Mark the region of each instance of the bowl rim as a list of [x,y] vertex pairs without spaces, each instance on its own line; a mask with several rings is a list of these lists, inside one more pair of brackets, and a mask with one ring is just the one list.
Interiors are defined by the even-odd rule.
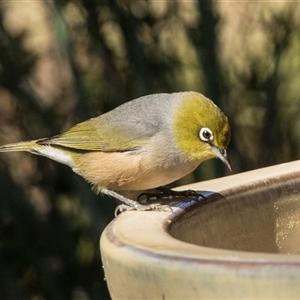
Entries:
[[[190,262],[198,264],[211,264],[241,267],[245,265],[255,267],[262,265],[285,266],[300,268],[300,255],[292,255],[277,253],[253,252],[212,248],[208,247],[191,244],[172,237],[169,232],[171,226],[196,206],[200,204],[194,200],[187,202],[182,202],[176,203],[176,206],[172,206],[173,212],[141,212],[133,211],[123,212],[109,224],[102,234],[100,242],[103,253],[109,245],[124,251],[124,255],[130,253],[140,259],[148,259]],[[266,186],[272,184],[294,180],[300,181],[300,160],[246,172],[211,180],[178,187],[177,190],[181,190],[188,189],[209,191],[220,195],[227,198],[230,194]]]

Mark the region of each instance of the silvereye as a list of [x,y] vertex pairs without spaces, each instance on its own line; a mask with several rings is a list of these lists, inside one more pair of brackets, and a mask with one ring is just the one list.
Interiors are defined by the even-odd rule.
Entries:
[[143,205],[119,194],[114,190],[142,190],[156,188],[172,182],[195,170],[200,163],[211,158],[218,157],[230,168],[226,150],[230,139],[230,129],[227,117],[223,113],[213,102],[201,94],[194,92],[169,93],[155,94],[141,97],[123,104],[109,112],[78,124],[61,134],[53,137],[24,142],[8,144],[0,147],[0,152],[11,151],[26,151],[49,158],[67,165],[72,168],[74,172],[80,175],[94,187],[95,191],[115,197],[124,203],[120,206],[120,211],[129,209],[144,210],[161,210],[162,205]]

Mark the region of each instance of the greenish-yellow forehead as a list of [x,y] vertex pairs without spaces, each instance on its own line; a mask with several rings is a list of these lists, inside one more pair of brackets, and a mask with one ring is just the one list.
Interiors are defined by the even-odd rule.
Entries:
[[213,142],[214,145],[220,148],[227,148],[230,138],[230,130],[227,117],[223,113],[213,102],[201,94],[195,93],[188,93],[183,99],[179,106],[179,107],[174,116],[174,121],[173,125],[175,138],[180,147],[186,152],[193,153],[199,156],[198,152],[204,149],[208,150],[209,149],[208,145],[202,142],[199,137],[199,132],[201,128],[208,127],[212,132],[214,137]]

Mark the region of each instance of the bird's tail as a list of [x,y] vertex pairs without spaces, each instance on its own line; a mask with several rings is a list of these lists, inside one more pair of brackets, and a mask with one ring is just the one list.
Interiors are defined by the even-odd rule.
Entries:
[[19,151],[26,151],[30,152],[34,151],[34,150],[37,146],[37,145],[36,141],[24,141],[26,142],[22,142],[12,143],[0,146],[0,152],[4,152]]
[[74,165],[72,155],[74,151],[66,149],[62,149],[62,148],[58,146],[54,146],[46,144],[39,144],[40,140],[35,140],[31,141],[28,141],[8,144],[1,146],[0,147],[0,152],[24,151],[26,151],[36,155],[44,156],[56,161],[67,165],[73,168]]

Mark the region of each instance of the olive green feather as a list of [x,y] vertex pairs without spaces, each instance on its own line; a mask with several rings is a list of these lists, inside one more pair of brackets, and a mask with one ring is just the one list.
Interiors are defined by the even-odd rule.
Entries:
[[[167,94],[162,94],[146,96],[133,100],[122,105],[109,112],[83,122],[76,125],[60,135],[49,138],[39,140],[37,144],[48,145],[58,145],[64,147],[80,150],[91,151],[117,152],[136,150],[146,143],[154,136],[171,123],[167,121],[173,117],[171,112],[174,108],[172,104],[180,101],[179,92],[177,95]],[[147,101],[151,101],[151,105],[148,105]]]

